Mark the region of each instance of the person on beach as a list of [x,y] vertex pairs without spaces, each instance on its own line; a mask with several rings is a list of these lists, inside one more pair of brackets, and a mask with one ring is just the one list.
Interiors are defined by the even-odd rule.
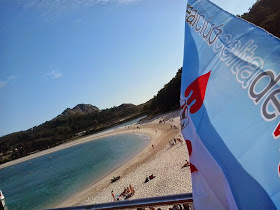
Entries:
[[131,184],[129,184],[129,188],[131,193],[134,195],[135,191]]
[[149,181],[149,177],[147,175],[146,178],[144,182],[145,183],[147,183]]
[[130,187],[125,188],[124,192],[120,195],[123,195],[124,196],[124,200],[125,200],[133,196],[135,192],[134,188],[130,185],[128,186]]
[[149,176],[149,180],[151,180],[156,177],[152,174]]
[[177,138],[177,141],[181,143],[181,147],[183,144],[183,140],[181,138]]
[[121,197],[125,197],[127,193],[127,189],[125,187],[124,190],[120,195],[120,197],[123,196]]
[[182,168],[187,167],[191,166],[190,165],[190,164],[187,159],[186,162],[182,167]]
[[112,189],[111,194],[113,198],[113,201],[117,201],[116,200],[113,190]]

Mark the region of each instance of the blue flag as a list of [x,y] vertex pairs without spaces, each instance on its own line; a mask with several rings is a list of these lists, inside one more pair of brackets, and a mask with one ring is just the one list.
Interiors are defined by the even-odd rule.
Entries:
[[187,144],[190,157],[190,166],[192,177],[194,204],[197,209],[280,209],[280,80],[280,40],[264,30],[225,11],[207,0],[189,0],[186,8],[185,29],[185,41],[184,58],[181,89],[181,125],[182,133]]

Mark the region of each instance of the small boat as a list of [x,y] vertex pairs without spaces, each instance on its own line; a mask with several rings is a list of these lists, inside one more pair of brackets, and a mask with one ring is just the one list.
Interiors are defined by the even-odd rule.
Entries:
[[111,179],[111,183],[112,183],[120,179],[120,176],[116,176],[118,177],[113,177],[113,179]]
[[5,205],[5,198],[1,190],[0,191],[0,209],[4,209]]

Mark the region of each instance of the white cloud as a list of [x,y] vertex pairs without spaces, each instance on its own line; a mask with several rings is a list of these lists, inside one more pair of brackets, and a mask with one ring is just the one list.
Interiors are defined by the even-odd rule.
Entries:
[[16,78],[16,76],[15,75],[11,75],[9,76],[4,80],[0,80],[0,88],[2,88],[6,86],[10,81]]
[[100,4],[101,5],[113,3],[122,4],[126,4],[135,2],[140,0],[42,0],[20,0],[20,3],[22,7],[27,8],[47,9],[67,9],[71,8],[88,7],[95,6]]
[[60,71],[56,70],[51,70],[50,72],[46,74],[47,78],[52,79],[58,79],[62,77],[62,73]]
[[[71,10],[76,11],[80,9],[85,8],[100,6],[105,7],[103,6],[119,5],[123,5],[125,6],[135,2],[141,1],[143,0],[18,0],[19,4],[19,6],[28,12],[29,12],[30,9],[39,11],[40,17],[44,22],[51,23],[56,21],[56,19],[64,14],[71,12]],[[80,23],[79,19],[72,21],[75,23]]]

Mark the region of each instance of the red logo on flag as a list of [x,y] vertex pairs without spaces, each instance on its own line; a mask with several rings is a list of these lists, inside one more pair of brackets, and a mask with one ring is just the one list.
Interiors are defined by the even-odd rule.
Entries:
[[273,134],[275,139],[276,138],[279,137],[280,133],[280,122],[276,128],[275,129]]
[[[207,86],[208,80],[210,76],[211,71],[209,71],[209,72],[199,77],[190,84],[185,91],[185,97],[187,97],[192,91],[192,93],[188,100],[184,99],[180,101],[181,105],[181,112],[180,116],[181,122],[181,129],[183,130],[189,123],[189,112],[193,114],[198,111],[201,107],[203,103]],[[189,106],[195,99],[195,103],[193,103],[189,108]]]
[[[180,116],[181,120],[181,129],[183,130],[189,123],[189,112],[193,114],[197,112],[201,107],[203,103],[206,91],[207,84],[211,73],[211,71],[209,71],[209,72],[203,75],[202,75],[195,80],[186,88],[185,93],[185,97],[191,96],[187,99],[189,100],[184,99],[180,101],[181,105],[181,112]],[[186,140],[187,148],[188,148],[189,156],[191,156],[192,152],[192,144],[190,140]],[[199,170],[191,163],[190,162],[190,166],[191,174]],[[194,103],[192,102],[195,101]],[[189,105],[192,104],[191,106]]]
[[195,103],[190,107],[190,113],[194,114],[195,113],[200,109],[203,103],[205,95],[207,85],[208,81],[211,71],[209,71],[209,72],[199,77],[193,82],[191,83],[185,91],[185,97],[187,97],[191,92],[192,90],[192,93],[190,97],[187,101],[187,105],[190,105],[195,99]]

